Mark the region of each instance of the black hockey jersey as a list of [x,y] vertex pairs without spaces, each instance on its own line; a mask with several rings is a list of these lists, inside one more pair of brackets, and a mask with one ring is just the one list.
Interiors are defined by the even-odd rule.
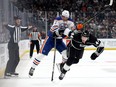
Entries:
[[81,32],[79,33],[74,33],[73,37],[70,42],[71,43],[69,43],[71,47],[72,45],[75,49],[79,50],[84,49],[84,47],[92,45],[96,47],[98,47],[100,45],[101,41],[96,38],[96,37],[91,34],[90,35],[88,39],[85,43],[83,43],[81,37],[82,37],[82,33]]

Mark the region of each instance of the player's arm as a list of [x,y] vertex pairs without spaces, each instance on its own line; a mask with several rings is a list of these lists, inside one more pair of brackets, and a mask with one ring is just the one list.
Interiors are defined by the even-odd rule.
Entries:
[[50,31],[53,32],[58,28],[59,28],[59,24],[58,20],[54,20],[53,25],[51,27]]
[[[54,20],[54,22],[52,26],[50,31],[53,32],[53,36],[60,37],[58,36],[62,36],[62,34],[66,35],[67,37],[67,32],[68,34],[70,30],[71,32],[71,29],[67,28],[60,28],[59,25],[59,21],[58,20]],[[65,31],[66,33],[64,33]]]
[[54,37],[59,36],[59,31],[58,33],[59,28],[59,24],[58,20],[54,20],[53,25],[52,25],[50,30],[53,34]]
[[91,56],[91,59],[94,60],[104,51],[104,47],[103,43],[99,40],[96,40],[95,44],[93,45],[98,48],[96,50]]
[[73,30],[71,31],[75,30],[75,27],[74,22],[71,22],[70,27],[69,25],[69,29]]
[[59,26],[57,22],[54,22],[55,28],[54,30],[56,35],[59,36],[63,34],[70,37],[72,35],[72,31],[75,29],[73,21],[72,23],[71,23],[69,27],[64,29],[62,27],[62,29],[57,26]]
[[72,38],[76,30],[75,29],[74,23],[72,21],[69,27],[70,28],[67,28],[65,29],[63,34],[67,36]]

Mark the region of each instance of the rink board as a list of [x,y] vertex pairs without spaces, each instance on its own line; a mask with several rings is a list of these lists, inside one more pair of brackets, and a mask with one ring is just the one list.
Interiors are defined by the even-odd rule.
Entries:
[[[0,55],[0,77],[4,75],[3,74],[6,64],[8,60],[8,54],[7,43],[3,43],[5,44],[0,44],[0,50],[1,48]],[[20,58],[23,58],[24,55],[28,53],[29,53],[30,45],[30,41],[28,40],[23,40],[19,42],[19,48],[20,54]],[[100,39],[103,43],[105,47],[105,50],[114,50],[115,52],[116,48],[116,39]],[[96,50],[96,48],[92,46],[89,46],[84,49],[86,50]],[[71,40],[68,39],[64,39],[64,43],[66,44]],[[35,50],[34,50],[35,52],[37,51]],[[44,41],[43,39],[42,42]],[[52,51],[54,50],[53,48]]]

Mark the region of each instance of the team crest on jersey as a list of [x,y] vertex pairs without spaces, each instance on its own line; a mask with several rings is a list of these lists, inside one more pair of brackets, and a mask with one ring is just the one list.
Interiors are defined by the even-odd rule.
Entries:
[[69,26],[65,23],[61,23],[59,26],[60,29],[65,29]]

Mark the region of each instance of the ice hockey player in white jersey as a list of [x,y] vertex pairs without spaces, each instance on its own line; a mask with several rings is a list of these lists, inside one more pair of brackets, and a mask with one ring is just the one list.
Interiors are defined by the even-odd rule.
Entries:
[[65,62],[67,60],[66,51],[67,47],[63,41],[62,39],[67,35],[64,34],[65,28],[67,31],[75,29],[74,23],[70,17],[69,16],[69,11],[65,10],[61,13],[63,14],[55,19],[53,24],[50,30],[49,30],[44,42],[43,43],[42,48],[41,46],[40,52],[35,58],[29,72],[29,76],[33,76],[34,71],[36,67],[41,61],[45,56],[47,56],[51,49],[54,48],[55,42],[55,38],[56,40],[56,48],[63,57],[63,61],[61,62]]

